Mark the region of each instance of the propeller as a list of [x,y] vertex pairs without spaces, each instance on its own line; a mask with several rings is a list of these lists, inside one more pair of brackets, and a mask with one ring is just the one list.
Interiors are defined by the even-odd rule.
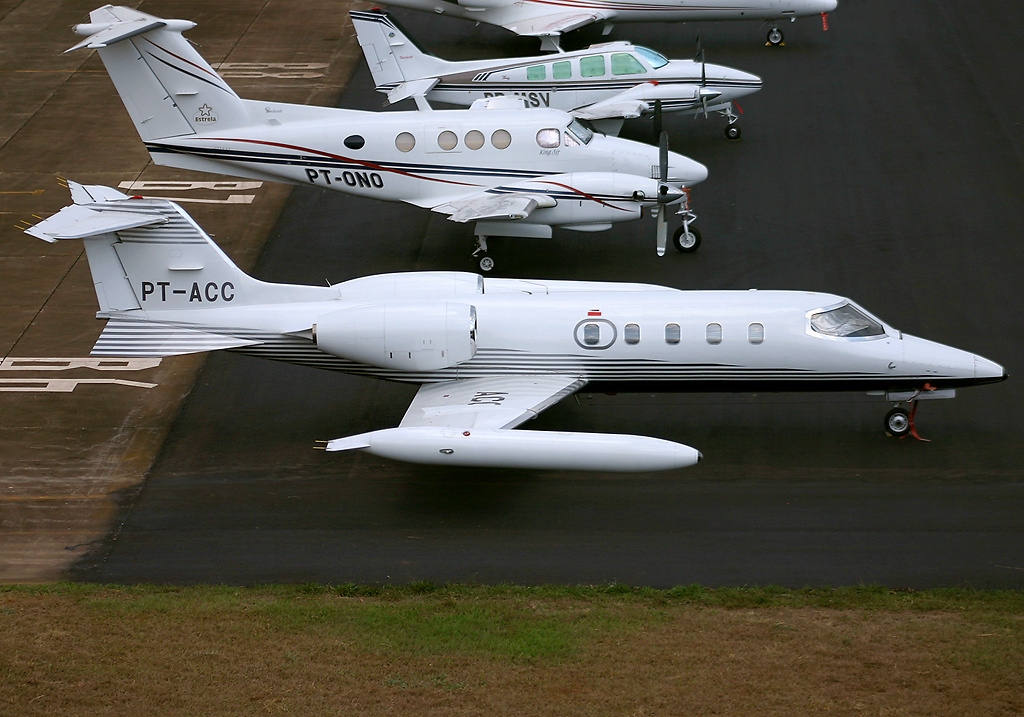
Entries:
[[[677,198],[670,195],[670,187],[667,182],[668,178],[668,133],[660,130],[659,139],[659,181],[657,201],[658,201],[657,228],[656,239],[658,256],[663,256],[666,250],[667,240],[667,211],[669,202]],[[660,101],[656,106],[656,117],[660,115]]]

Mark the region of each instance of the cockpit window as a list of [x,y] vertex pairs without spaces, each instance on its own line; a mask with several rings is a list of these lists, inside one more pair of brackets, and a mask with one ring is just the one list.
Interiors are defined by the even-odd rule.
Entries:
[[880,323],[851,304],[846,304],[830,310],[814,313],[810,315],[810,326],[814,332],[827,336],[839,338],[864,338],[885,335],[884,327]]
[[636,52],[648,62],[650,63],[653,69],[658,69],[668,64],[669,60],[662,55],[648,48],[640,46],[633,47]]
[[572,133],[581,143],[585,145],[589,144],[593,137],[594,132],[578,120],[575,119],[567,126],[566,131]]

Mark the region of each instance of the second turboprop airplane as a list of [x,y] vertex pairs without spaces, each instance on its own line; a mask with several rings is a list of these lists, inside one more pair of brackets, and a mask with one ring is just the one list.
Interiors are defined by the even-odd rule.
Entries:
[[475,104],[471,110],[372,112],[241,99],[181,35],[196,23],[163,19],[123,7],[105,6],[90,13],[91,23],[74,27],[76,33],[89,36],[71,49],[96,48],[142,139],[157,164],[250,178],[312,185],[376,199],[404,202],[438,212],[457,222],[474,222],[481,269],[490,270],[494,261],[487,254],[487,236],[550,238],[553,226],[580,231],[602,231],[618,222],[639,219],[645,206],[659,214],[658,251],[664,253],[667,206],[680,203],[683,222],[674,239],[679,250],[694,248],[699,238],[692,229],[686,189],[706,179],[707,168],[689,158],[647,144],[596,133],[570,115],[556,109],[527,109],[514,98],[494,98]]
[[559,108],[607,133],[617,135],[625,119],[654,115],[657,110],[695,115],[723,114],[727,120],[725,138],[739,139],[741,132],[733,106],[734,101],[760,90],[763,81],[755,75],[731,68],[693,60],[670,60],[652,50],[624,42],[607,43],[572,52],[530,57],[449,62],[431,55],[416,45],[395,19],[380,11],[350,11],[350,15],[377,91],[386,92],[391,103],[412,97],[421,105],[421,99],[465,106],[479,99],[495,96],[512,96],[524,99],[530,106]]

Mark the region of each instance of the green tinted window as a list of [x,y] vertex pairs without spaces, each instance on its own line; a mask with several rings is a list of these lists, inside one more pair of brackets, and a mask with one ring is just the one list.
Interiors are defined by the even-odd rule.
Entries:
[[564,79],[568,79],[572,77],[571,63],[568,61],[559,61],[552,64],[552,77],[557,80]]
[[527,80],[542,80],[546,79],[546,69],[544,65],[540,65],[536,66],[527,67]]
[[613,75],[627,75],[642,74],[646,72],[645,68],[633,55],[626,53],[613,53],[611,56],[611,70]]
[[605,59],[603,55],[598,55],[594,56],[588,56],[580,58],[580,72],[582,77],[592,77],[603,76],[605,73]]

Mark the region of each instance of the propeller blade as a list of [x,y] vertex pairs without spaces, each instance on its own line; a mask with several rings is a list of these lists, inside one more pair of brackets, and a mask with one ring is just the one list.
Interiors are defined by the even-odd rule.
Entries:
[[658,205],[656,244],[658,256],[664,256],[667,244],[667,215],[668,205]]
[[668,179],[668,132],[662,131],[659,135],[659,182],[664,185]]

